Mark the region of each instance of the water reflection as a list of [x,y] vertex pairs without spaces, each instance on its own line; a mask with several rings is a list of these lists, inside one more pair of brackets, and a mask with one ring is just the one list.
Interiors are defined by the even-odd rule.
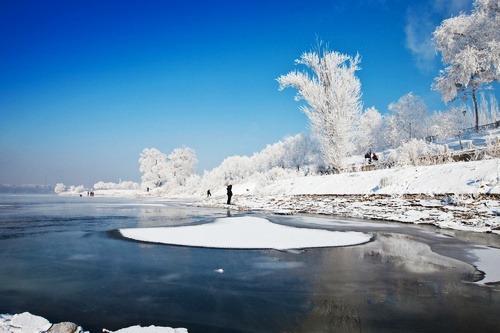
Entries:
[[410,236],[402,234],[378,234],[375,242],[369,246],[363,248],[362,258],[367,256],[373,259],[378,260],[383,264],[391,265],[405,270],[410,273],[432,273],[454,269],[461,272],[466,272],[471,274],[475,271],[474,267],[461,261],[440,255],[432,251],[430,245],[412,239]]
[[[368,225],[360,221],[350,227],[357,230],[368,230],[376,235],[374,241],[360,246],[294,251],[250,251],[197,249],[140,243],[109,237],[107,230],[128,227],[148,227],[203,223],[228,214],[227,210],[185,208],[178,205],[131,205],[124,201],[83,201],[57,198],[48,200],[27,199],[26,205],[21,202],[0,202],[11,206],[0,209],[0,235],[8,235],[0,241],[0,313],[29,311],[44,316],[53,321],[71,320],[96,333],[103,327],[114,329],[135,324],[186,327],[192,332],[382,332],[441,331],[495,331],[499,326],[500,293],[491,288],[486,288],[463,282],[472,280],[476,269],[462,261],[468,259],[467,246],[459,237],[436,237],[428,227]],[[277,222],[306,226],[307,221],[291,217]],[[323,219],[321,227],[340,230],[350,225],[342,222],[331,226]]]

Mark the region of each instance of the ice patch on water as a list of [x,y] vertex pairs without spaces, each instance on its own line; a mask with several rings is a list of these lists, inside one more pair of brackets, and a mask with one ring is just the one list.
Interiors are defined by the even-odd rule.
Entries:
[[[28,312],[13,315],[5,314],[0,314],[0,333],[44,333],[51,328],[52,324],[46,319],[42,317],[34,315]],[[103,329],[103,332],[114,333],[114,332],[123,333],[188,333],[187,328],[177,328],[154,326],[143,327],[136,325],[114,331]],[[77,332],[81,333],[85,333],[81,327],[77,327]]]
[[485,277],[477,283],[484,284],[492,283],[496,282],[500,282],[500,249],[488,247],[481,247],[469,251],[477,258],[474,263],[477,269],[485,273]]
[[166,227],[156,228],[138,228],[120,229],[120,232],[124,237],[140,241],[184,246],[218,248],[253,249],[275,249],[279,250],[308,248],[344,246],[360,244],[370,241],[371,235],[362,232],[346,231],[334,231],[293,227],[273,223],[263,218],[248,216],[238,217],[220,218],[211,223],[192,226]]

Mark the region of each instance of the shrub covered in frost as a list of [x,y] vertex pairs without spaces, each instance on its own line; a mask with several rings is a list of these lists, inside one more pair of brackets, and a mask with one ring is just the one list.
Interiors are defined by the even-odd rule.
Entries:
[[131,181],[122,181],[118,183],[108,182],[99,181],[92,186],[96,190],[136,190],[140,188],[139,184]]
[[59,194],[65,191],[66,190],[66,186],[62,183],[57,183],[54,188],[54,192],[57,194]]
[[386,158],[386,163],[390,166],[406,166],[411,165],[415,166],[420,165],[430,165],[445,162],[450,160],[451,156],[447,146],[437,144],[429,143],[423,140],[413,139],[404,143],[396,149],[390,150]]

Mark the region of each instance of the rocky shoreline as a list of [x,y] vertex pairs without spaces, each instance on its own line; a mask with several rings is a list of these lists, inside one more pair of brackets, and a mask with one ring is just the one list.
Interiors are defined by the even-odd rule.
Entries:
[[339,216],[343,217],[371,219],[420,224],[430,224],[442,228],[480,232],[490,232],[500,234],[500,194],[441,194],[437,195],[421,194],[386,195],[374,194],[372,195],[300,195],[278,196],[259,196],[249,195],[236,197],[232,206],[225,205],[222,197],[212,198],[195,203],[195,205],[205,207],[228,207],[240,210],[263,210],[281,214],[298,214],[302,213]]

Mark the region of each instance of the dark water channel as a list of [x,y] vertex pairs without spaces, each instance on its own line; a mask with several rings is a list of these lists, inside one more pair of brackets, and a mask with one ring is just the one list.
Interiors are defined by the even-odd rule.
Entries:
[[[482,277],[474,267],[474,255],[469,250],[477,245],[500,247],[500,236],[439,230],[432,227],[303,216],[284,216],[257,214],[277,223],[336,230],[358,230],[372,233],[375,241],[356,246],[299,251],[202,249],[135,242],[117,237],[113,230],[126,227],[151,227],[205,223],[227,215],[226,210],[185,207],[176,203],[160,204],[136,200],[89,198],[64,198],[53,196],[0,196],[0,313],[17,313],[26,311],[43,316],[52,322],[72,321],[93,332],[100,332],[103,327],[112,330],[136,324],[184,327],[194,332],[500,332],[500,286],[484,286],[472,282]],[[216,268],[224,268],[224,274],[215,272]]]

